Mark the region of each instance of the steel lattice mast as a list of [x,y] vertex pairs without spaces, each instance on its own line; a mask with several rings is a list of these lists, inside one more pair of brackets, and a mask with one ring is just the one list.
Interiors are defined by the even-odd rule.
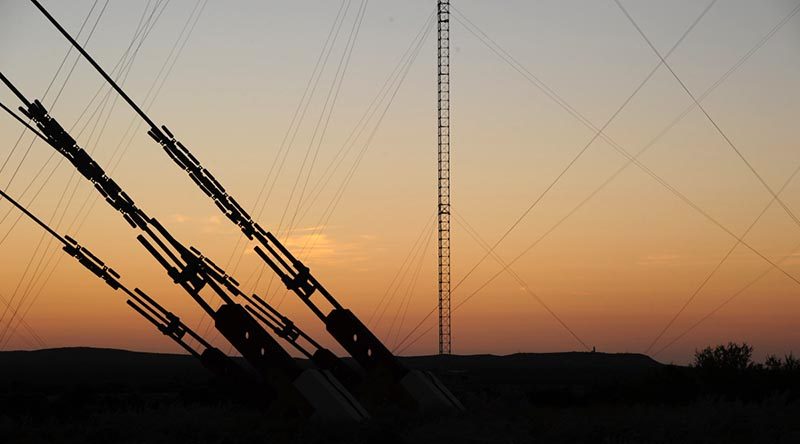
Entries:
[[439,331],[439,354],[451,354],[451,311],[450,307],[451,291],[451,259],[450,204],[450,86],[449,67],[450,36],[449,32],[450,4],[449,0],[438,0],[438,114],[437,118],[438,131],[438,287]]

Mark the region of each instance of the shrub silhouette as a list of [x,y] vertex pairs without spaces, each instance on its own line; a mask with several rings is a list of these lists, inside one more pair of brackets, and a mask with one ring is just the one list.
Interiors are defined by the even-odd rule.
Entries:
[[767,356],[763,366],[766,370],[773,372],[795,373],[800,371],[800,359],[796,358],[790,353],[782,359],[774,355]]
[[751,368],[755,365],[752,360],[753,347],[746,343],[739,344],[731,342],[726,345],[719,345],[713,348],[707,347],[700,351],[695,351],[694,361],[692,366],[704,372],[712,373],[725,372],[723,373],[736,372],[741,372]]
[[736,399],[742,401],[759,401],[774,395],[786,396],[790,399],[797,399],[800,394],[800,360],[789,354],[781,358],[774,355],[768,356],[763,363],[755,363],[752,359],[753,347],[746,343],[739,344],[731,342],[726,345],[720,345],[696,351],[691,368],[695,371],[699,383],[698,394],[718,396],[729,399]]

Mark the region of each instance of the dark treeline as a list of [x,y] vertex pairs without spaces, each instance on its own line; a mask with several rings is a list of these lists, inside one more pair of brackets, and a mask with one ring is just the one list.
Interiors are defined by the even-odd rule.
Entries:
[[795,400],[800,393],[800,361],[791,354],[781,357],[773,355],[768,356],[763,363],[753,362],[753,347],[747,344],[727,343],[729,344],[710,347],[695,352],[694,360],[690,368],[694,374],[697,393],[723,396],[744,400],[758,400],[781,393]]

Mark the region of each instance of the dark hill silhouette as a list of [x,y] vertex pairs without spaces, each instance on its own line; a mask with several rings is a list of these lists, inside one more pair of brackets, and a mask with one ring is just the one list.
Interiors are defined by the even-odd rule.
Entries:
[[186,355],[151,353],[99,348],[75,347],[37,350],[0,352],[0,384],[46,386],[123,384],[132,385],[167,385],[178,382],[182,384],[202,382],[209,379],[209,374],[193,357]]
[[[0,385],[54,386],[123,384],[133,386],[155,386],[167,388],[172,384],[183,386],[201,383],[210,379],[210,375],[193,357],[186,355],[140,352],[112,349],[77,347],[23,351],[0,352]],[[643,376],[662,365],[646,356],[637,354],[615,354],[570,352],[566,353],[521,353],[504,356],[486,355],[419,356],[402,358],[410,367],[433,371],[451,379],[468,379],[472,382],[535,383],[534,385],[598,383]]]
[[556,371],[600,371],[639,372],[663,366],[651,358],[642,354],[620,353],[615,354],[591,352],[560,352],[558,353],[519,353],[508,355],[479,355],[421,356],[404,358],[409,365],[418,368],[442,371],[510,370],[529,371],[539,370]]

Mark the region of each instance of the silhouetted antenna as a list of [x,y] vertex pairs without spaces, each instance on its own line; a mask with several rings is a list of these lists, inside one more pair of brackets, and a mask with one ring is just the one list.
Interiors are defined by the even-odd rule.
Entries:
[[[101,279],[113,290],[122,290],[130,299],[125,302],[139,314],[158,328],[160,332],[169,337],[189,353],[199,359],[203,365],[216,374],[238,385],[243,385],[248,382],[255,383],[254,379],[225,354],[213,346],[181,321],[179,317],[168,311],[149,296],[137,288],[132,291],[120,282],[120,275],[87,249],[69,236],[62,236],[10,196],[4,190],[0,189],[0,195],[22,212],[57,240],[63,244],[63,250],[96,276]],[[187,335],[195,341],[196,345],[192,345],[184,339]]]
[[[158,142],[176,164],[185,170],[194,183],[210,198],[227,218],[238,226],[248,239],[259,242],[254,248],[259,257],[276,273],[289,290],[293,291],[326,326],[327,330],[367,373],[366,379],[370,381],[369,388],[380,392],[378,396],[427,409],[463,409],[462,405],[433,375],[411,370],[401,363],[353,312],[343,307],[310,272],[309,268],[289,252],[273,234],[263,229],[223,187],[216,179],[165,126],[157,127],[149,117],[36,0],[30,0],[124,99],[149,126],[148,134]],[[202,278],[196,284],[201,286],[196,289],[193,281],[198,269],[209,269],[202,259],[170,275],[194,296],[204,283],[216,285],[214,281],[205,282]],[[312,297],[315,292],[321,295],[332,308],[327,315]],[[169,270],[169,260],[158,253],[153,245],[143,242],[148,249]],[[168,233],[152,219],[153,224],[165,238]],[[262,311],[259,320],[270,319]],[[169,244],[176,248],[180,245],[170,239]],[[237,286],[231,286],[229,290],[240,293]],[[246,313],[249,320],[255,311],[251,310]],[[230,285],[225,274],[224,287]],[[217,272],[212,270],[211,276],[219,276]],[[257,310],[258,305],[250,305]]]
[[[314,369],[305,370],[276,342],[256,319],[242,306],[234,303],[233,298],[240,297],[252,305],[254,301],[238,289],[238,283],[197,249],[185,246],[173,237],[157,220],[146,215],[122,189],[62,127],[38,100],[29,101],[0,73],[0,79],[9,86],[26,106],[19,110],[37,125],[40,137],[72,163],[79,173],[89,180],[110,205],[119,212],[131,226],[142,232],[136,237],[166,271],[176,284],[180,285],[215,321],[215,326],[223,335],[261,375],[262,379],[279,395],[283,402],[302,414],[337,420],[360,420],[369,416],[333,375],[317,374]],[[302,334],[283,335],[288,329],[297,329],[292,325],[268,324],[269,328],[308,357],[309,353],[298,341],[309,336]],[[216,311],[201,293],[206,287],[224,302]],[[319,349],[323,363],[331,365],[339,359],[326,349]],[[344,365],[331,367],[330,371],[347,369]],[[320,346],[315,341],[311,347]],[[346,377],[353,377],[349,372]]]
[[438,65],[437,79],[438,83],[438,113],[437,117],[438,137],[438,157],[437,161],[438,171],[438,199],[437,204],[438,226],[438,300],[439,322],[439,354],[451,354],[451,311],[450,307],[451,293],[451,241],[450,218],[451,214],[450,195],[450,63],[449,55],[450,49],[450,4],[449,0],[438,0],[438,49],[437,53]]

